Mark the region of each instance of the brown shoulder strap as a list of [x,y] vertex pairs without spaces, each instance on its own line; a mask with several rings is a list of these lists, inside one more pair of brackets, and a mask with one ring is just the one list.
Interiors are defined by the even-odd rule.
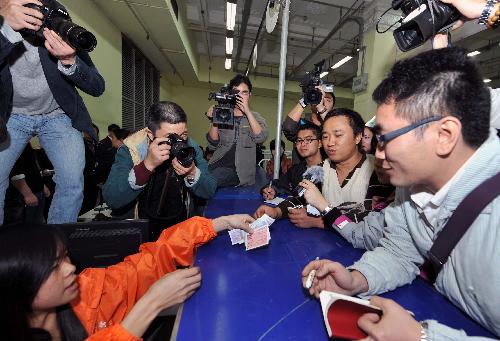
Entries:
[[428,264],[424,265],[429,279],[433,284],[437,276],[454,248],[483,209],[494,199],[500,194],[500,172],[482,183],[466,196],[458,206],[434,242],[428,253]]

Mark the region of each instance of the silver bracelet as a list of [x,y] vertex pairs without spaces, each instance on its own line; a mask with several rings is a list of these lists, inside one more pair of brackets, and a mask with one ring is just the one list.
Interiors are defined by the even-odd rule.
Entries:
[[482,13],[478,20],[478,24],[485,25],[488,21],[490,15],[493,8],[496,5],[497,1],[498,0],[487,0],[487,2],[484,8],[483,9]]

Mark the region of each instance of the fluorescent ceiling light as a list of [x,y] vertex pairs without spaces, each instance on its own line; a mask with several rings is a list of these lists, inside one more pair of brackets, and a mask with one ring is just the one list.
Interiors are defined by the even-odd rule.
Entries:
[[236,11],[237,4],[228,1],[226,4],[226,26],[227,30],[234,30],[235,23]]
[[488,83],[492,81],[491,79],[484,79],[483,81],[484,83]]
[[472,57],[480,54],[481,52],[476,50],[474,51],[473,51],[467,54],[467,56]]
[[226,58],[225,61],[225,70],[230,70],[231,68],[231,64],[232,60],[230,58]]
[[331,69],[336,69],[338,68],[347,62],[351,59],[352,59],[352,56],[347,56],[345,57],[332,66]]
[[233,38],[226,37],[226,55],[231,55],[233,50]]
[[322,72],[320,75],[320,78],[322,78],[327,75],[328,75],[329,72],[328,71],[324,71],[326,72]]

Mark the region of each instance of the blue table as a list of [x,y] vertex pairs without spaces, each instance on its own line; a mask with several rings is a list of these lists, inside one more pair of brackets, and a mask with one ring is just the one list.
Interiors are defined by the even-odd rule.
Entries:
[[[301,287],[301,272],[305,265],[316,257],[333,259],[350,266],[364,251],[355,249],[340,236],[332,232],[316,229],[297,229],[286,220],[274,222],[271,228],[271,241],[268,247],[245,252],[244,245],[231,246],[229,236],[224,233],[208,244],[198,249],[195,264],[201,268],[203,278],[201,287],[183,306],[178,316],[177,340],[327,340],[327,334],[324,325],[319,301],[312,299]],[[417,280],[411,284],[384,295],[397,301],[407,309],[415,313],[417,320],[435,319],[452,327],[464,329],[469,335],[493,336],[454,306],[425,282]],[[231,189],[221,190],[210,202],[206,211],[208,218],[233,213],[253,213],[261,202],[255,188]]]

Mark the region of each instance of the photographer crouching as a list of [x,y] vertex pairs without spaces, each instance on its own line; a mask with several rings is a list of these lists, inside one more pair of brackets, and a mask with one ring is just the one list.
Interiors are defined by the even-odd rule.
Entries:
[[4,199],[10,171],[28,142],[34,135],[38,135],[40,142],[54,166],[55,172],[54,180],[56,184],[55,193],[48,216],[48,223],[53,224],[75,222],[83,200],[83,192],[84,144],[81,132],[86,132],[97,140],[89,114],[76,88],[92,96],[98,97],[104,92],[105,82],[93,64],[88,54],[96,45],[95,37],[83,28],[74,24],[63,6],[54,0],[0,0],[0,115],[7,126],[7,134],[1,134],[5,141],[0,146],[0,223],[2,224],[4,216]]
[[217,180],[217,187],[242,186],[255,184],[256,162],[256,144],[264,142],[268,135],[268,131],[265,119],[258,113],[250,110],[249,105],[251,95],[252,85],[248,77],[241,75],[237,75],[230,82],[228,88],[223,88],[220,93],[211,94],[210,98],[214,98],[220,103],[208,109],[207,116],[211,122],[211,126],[207,135],[207,140],[210,148],[215,151],[209,163],[210,170]]
[[106,203],[114,210],[113,215],[120,215],[124,218],[141,218],[150,220],[151,240],[156,240],[163,229],[182,221],[191,216],[196,215],[196,206],[198,202],[213,196],[216,190],[216,180],[209,171],[201,149],[195,141],[188,137],[187,122],[187,116],[181,107],[174,103],[165,101],[153,104],[149,110],[147,127],[126,138],[123,145],[118,149],[110,174],[103,188],[103,196]]

